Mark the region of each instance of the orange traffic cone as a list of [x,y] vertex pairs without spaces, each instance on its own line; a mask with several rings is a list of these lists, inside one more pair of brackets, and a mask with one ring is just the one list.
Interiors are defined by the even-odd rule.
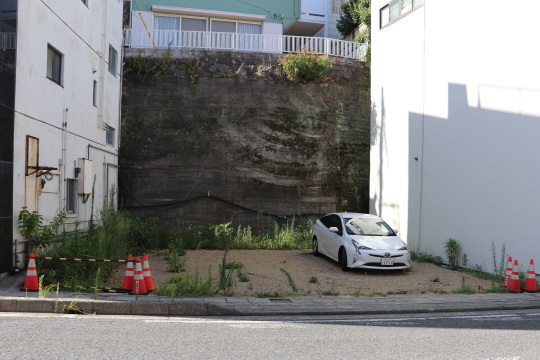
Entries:
[[518,260],[515,260],[514,263],[511,277],[509,282],[508,291],[513,293],[517,293],[521,292],[520,289],[520,284],[518,268]]
[[525,283],[524,287],[524,291],[529,292],[538,292],[538,289],[534,267],[534,261],[535,260],[531,259],[530,264]]
[[147,291],[143,275],[142,266],[141,267],[140,257],[136,257],[135,273],[134,277],[134,281],[133,290],[132,288],[131,294],[138,295],[143,295],[147,294]]
[[155,289],[154,284],[151,273],[151,270],[149,264],[148,255],[144,255],[143,260],[144,258],[143,265],[143,275],[147,291],[151,291]]
[[125,277],[124,275],[123,283],[121,288],[127,290],[133,290],[134,278],[133,258],[132,254],[128,254],[128,262],[126,268]]
[[34,253],[31,253],[25,279],[24,285],[22,289],[20,290],[33,291],[39,291],[39,282],[38,278],[37,269],[34,257]]
[[513,257],[509,256],[506,268],[506,272],[504,278],[504,286],[507,287],[509,286],[509,283],[512,272],[512,258]]

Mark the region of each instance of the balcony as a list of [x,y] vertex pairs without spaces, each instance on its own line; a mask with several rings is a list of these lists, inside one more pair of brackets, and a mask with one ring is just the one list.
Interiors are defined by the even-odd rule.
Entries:
[[0,50],[16,49],[16,33],[12,32],[0,32]]
[[365,58],[367,46],[364,44],[327,38],[284,35],[256,34],[227,33],[221,32],[153,30],[143,30],[125,29],[125,46],[133,48],[148,48],[218,50],[277,53],[295,53],[305,49],[314,53],[337,57],[361,60]]

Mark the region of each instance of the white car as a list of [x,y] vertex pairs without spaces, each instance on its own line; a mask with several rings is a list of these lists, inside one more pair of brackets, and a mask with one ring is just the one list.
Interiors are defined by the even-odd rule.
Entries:
[[389,225],[380,218],[374,215],[358,213],[331,213],[317,220],[313,226],[312,237],[312,250],[314,255],[322,254],[340,263],[343,271],[354,268],[395,270],[410,268],[410,254],[405,242],[397,236],[397,230],[393,230]]

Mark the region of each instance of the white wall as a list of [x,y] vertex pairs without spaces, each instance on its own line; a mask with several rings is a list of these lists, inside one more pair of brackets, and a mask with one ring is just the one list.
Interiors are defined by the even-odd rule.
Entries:
[[[96,180],[94,193],[95,199],[94,211],[99,211],[107,193],[105,188],[108,181],[110,186],[117,185],[116,168],[112,166],[107,180],[106,173],[107,163],[117,164],[118,145],[120,130],[120,106],[122,35],[122,0],[110,0],[106,2],[90,1],[88,7],[81,1],[66,2],[59,0],[19,0],[18,19],[18,37],[16,75],[14,150],[14,220],[23,206],[29,206],[29,210],[38,210],[49,222],[65,205],[65,178],[74,178],[74,168],[79,166],[79,158],[86,158],[90,147],[89,157],[92,161]],[[25,176],[25,142],[27,134],[39,138],[39,165],[58,168],[42,190],[39,184],[41,179],[34,176]],[[49,44],[63,54],[63,81],[61,86],[47,78],[47,52]],[[80,220],[82,228],[90,217],[90,200],[83,204],[83,197],[79,196],[79,212],[69,216],[67,223],[72,224]],[[109,43],[118,51],[117,67],[114,75],[108,71]],[[105,144],[105,123],[114,128],[116,136],[114,147]],[[98,82],[97,106],[93,105],[93,80]],[[14,235],[18,233],[14,222]]]
[[492,242],[496,246],[499,260],[502,246],[526,268],[530,258],[540,259],[540,249],[536,244],[532,229],[540,212],[540,195],[537,189],[540,169],[536,164],[540,149],[537,136],[540,130],[540,73],[534,70],[540,59],[540,54],[531,43],[527,34],[537,33],[540,27],[535,19],[540,4],[532,0],[520,2],[519,6],[505,6],[502,1],[425,0],[425,5],[379,31],[379,10],[387,1],[373,1],[372,9],[372,99],[376,112],[372,119],[375,131],[372,148],[371,211],[379,214],[391,221],[398,220],[401,233],[415,249],[444,257],[444,242],[449,238],[457,238],[468,257],[470,265],[478,264],[492,271]]

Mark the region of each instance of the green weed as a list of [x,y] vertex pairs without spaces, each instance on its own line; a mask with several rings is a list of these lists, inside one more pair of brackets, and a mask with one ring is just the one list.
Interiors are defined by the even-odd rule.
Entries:
[[376,290],[372,290],[366,295],[369,297],[385,297],[386,295],[386,294],[378,292],[374,291]]
[[436,277],[429,280],[432,282],[441,282],[440,278],[439,277]]
[[295,283],[288,271],[282,268],[280,268],[280,271],[284,273],[286,276],[288,280],[288,282],[293,292],[294,293],[298,293],[298,288]]
[[161,296],[167,296],[172,298],[181,297],[201,297],[213,295],[218,289],[211,275],[211,268],[209,268],[208,277],[206,280],[202,277],[197,268],[195,275],[185,274],[181,275],[177,274],[173,276],[168,284],[160,284],[156,293]]
[[240,269],[244,267],[244,264],[234,261],[233,262],[229,262],[225,264],[224,268],[227,269]]
[[218,287],[218,291],[222,291],[226,295],[233,295],[236,285],[236,284],[233,278],[233,274],[234,268],[227,269],[226,264],[227,266],[226,257],[229,250],[225,250],[222,261],[222,264],[218,264],[219,274]]
[[444,264],[443,263],[443,259],[439,256],[435,256],[428,254],[411,251],[411,260],[418,262],[423,262],[432,263],[438,265]]
[[471,285],[466,283],[465,278],[466,277],[462,277],[462,279],[460,287],[455,290],[454,289],[454,293],[465,294],[473,294],[477,293],[476,289]]
[[250,282],[250,278],[248,276],[242,269],[238,269],[237,272],[238,277],[241,283],[242,282]]
[[461,252],[461,246],[459,242],[455,239],[451,238],[445,242],[445,252],[447,256],[449,264],[451,268],[457,268],[459,264],[459,256]]
[[387,295],[403,295],[408,293],[408,291],[407,290],[403,290],[399,289],[397,290],[391,290],[386,292]]
[[317,277],[313,276],[307,281],[310,283],[314,284],[319,282]]

